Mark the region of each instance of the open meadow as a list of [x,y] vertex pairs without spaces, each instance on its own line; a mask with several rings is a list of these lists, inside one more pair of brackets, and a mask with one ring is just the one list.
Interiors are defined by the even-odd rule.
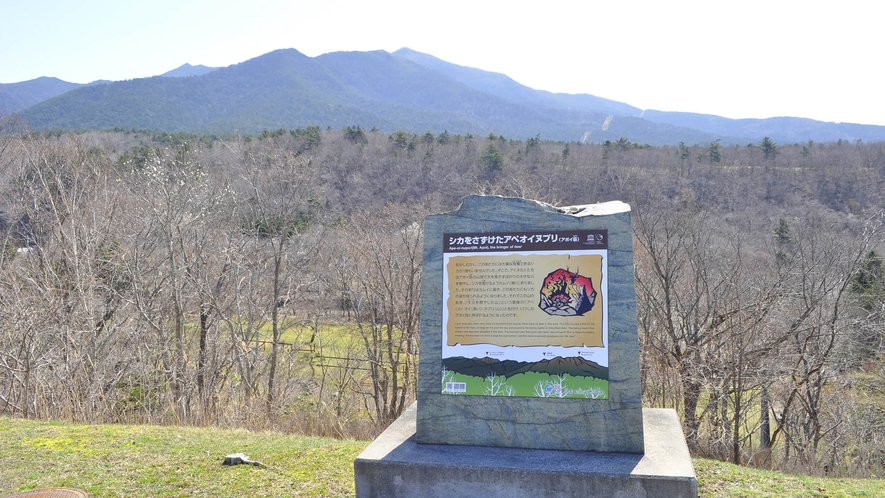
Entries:
[[[207,496],[235,497],[354,497],[353,460],[370,442],[229,429],[143,425],[87,425],[63,422],[39,422],[2,417],[0,421],[0,496],[27,490],[51,487],[69,487],[86,490],[90,497],[191,497]],[[703,498],[750,497],[804,498],[809,497],[879,497],[885,495],[885,479],[862,480],[809,477],[746,468],[712,460],[694,459],[699,485],[699,496]],[[226,454],[243,453],[263,465],[222,466]]]

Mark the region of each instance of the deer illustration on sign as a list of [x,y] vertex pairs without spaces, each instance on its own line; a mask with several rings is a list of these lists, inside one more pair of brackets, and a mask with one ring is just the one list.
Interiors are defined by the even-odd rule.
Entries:
[[591,279],[566,269],[560,268],[548,274],[540,291],[540,301],[538,306],[549,315],[560,316],[582,316],[593,308],[597,294],[593,286]]

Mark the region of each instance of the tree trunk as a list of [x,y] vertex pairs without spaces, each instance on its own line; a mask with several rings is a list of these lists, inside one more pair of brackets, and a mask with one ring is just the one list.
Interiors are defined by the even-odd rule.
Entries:
[[272,347],[271,351],[268,378],[267,407],[268,414],[271,412],[274,401],[274,393],[278,352],[280,335],[279,317],[280,293],[280,275],[282,255],[279,250],[275,252],[274,259],[273,291],[272,314],[271,312],[272,329]]
[[760,448],[764,450],[770,448],[771,444],[770,410],[770,399],[767,385],[762,385],[760,406],[761,410],[760,425]]
[[683,380],[682,378],[683,394],[684,418],[687,431],[687,440],[689,447],[693,449],[697,448],[698,440],[699,420],[697,416],[697,410],[701,389],[701,384],[691,379],[688,373],[683,370]]
[[207,366],[207,340],[211,308],[208,303],[203,303],[200,308],[200,321],[199,344],[198,370],[197,375],[197,382],[198,390],[202,400],[205,395],[205,378]]

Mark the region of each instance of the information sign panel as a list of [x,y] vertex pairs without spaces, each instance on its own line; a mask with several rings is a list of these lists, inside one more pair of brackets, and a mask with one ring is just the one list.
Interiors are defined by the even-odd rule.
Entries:
[[570,231],[491,233],[443,233],[443,283],[442,394],[462,395],[608,399],[608,365],[607,266],[608,230],[576,230]]

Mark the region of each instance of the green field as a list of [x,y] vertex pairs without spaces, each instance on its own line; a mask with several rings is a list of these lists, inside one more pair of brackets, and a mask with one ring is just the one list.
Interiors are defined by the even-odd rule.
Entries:
[[[278,497],[285,496],[324,497],[349,497],[354,495],[353,461],[370,442],[309,437],[269,432],[141,425],[89,425],[59,422],[43,422],[0,417],[0,496],[27,490],[59,486],[81,488],[92,497],[171,497],[218,496]],[[745,468],[711,460],[695,459],[700,497],[775,497],[779,498],[822,497],[885,497],[885,479],[864,480],[815,478]],[[224,455],[241,451],[265,466],[222,466]]]
[[[494,396],[545,397],[608,399],[608,380],[589,377],[565,376],[561,379],[549,374],[535,372],[523,373],[507,378],[503,376],[485,377],[473,376],[450,372],[441,387],[444,394]],[[446,391],[447,382],[462,383],[466,385],[466,391],[457,393]]]
[[[368,443],[363,441],[350,441],[234,430],[137,425],[87,425],[0,418],[0,496],[31,489],[60,486],[84,489],[92,497],[154,497],[233,496],[269,497],[294,496],[353,496],[352,462]],[[222,466],[225,455],[240,452],[262,462],[265,466]]]

